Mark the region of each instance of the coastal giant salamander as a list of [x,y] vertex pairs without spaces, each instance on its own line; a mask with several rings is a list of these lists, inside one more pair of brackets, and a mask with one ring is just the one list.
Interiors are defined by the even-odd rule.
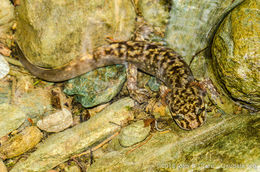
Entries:
[[112,42],[108,45],[97,48],[91,56],[84,56],[71,62],[66,66],[56,69],[46,69],[38,67],[30,63],[24,56],[20,56],[20,60],[25,67],[34,75],[45,80],[55,82],[64,81],[75,77],[100,67],[117,64],[132,63],[139,69],[156,77],[164,83],[171,91],[166,98],[166,102],[168,105],[173,118],[180,128],[187,130],[194,129],[202,125],[205,120],[205,115],[206,111],[203,99],[203,90],[195,84],[193,75],[189,67],[182,58],[182,57],[171,49],[164,46],[153,43],[142,41],[124,41],[120,42]]

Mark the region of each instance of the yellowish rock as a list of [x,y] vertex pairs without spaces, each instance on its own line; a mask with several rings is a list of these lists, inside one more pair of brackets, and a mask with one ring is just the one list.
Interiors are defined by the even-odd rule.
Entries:
[[23,0],[17,8],[15,9],[17,13],[17,21],[16,40],[26,57],[34,64],[45,67],[58,67],[67,63],[71,60],[78,57],[92,52],[93,49],[106,43],[105,38],[108,36],[112,37],[117,40],[125,40],[129,39],[131,34],[134,30],[135,14],[131,1],[121,0],[110,1],[84,0],[71,1],[57,0],[51,0],[46,3],[46,1],[38,0],[33,1],[29,0]]
[[7,159],[15,157],[22,154],[26,152],[32,148],[39,143],[43,136],[43,135],[39,129],[35,126],[31,126],[26,128],[20,133],[16,135],[9,140],[3,143],[0,148],[0,157],[3,159]]
[[259,24],[259,2],[252,0],[247,0],[239,6],[232,11],[224,20],[220,26],[214,38],[212,47],[213,65],[216,74],[222,86],[233,99],[247,105],[260,109],[260,101],[259,97],[260,93],[260,75],[259,71],[260,57],[259,59],[260,51],[260,41],[259,35],[260,31]]

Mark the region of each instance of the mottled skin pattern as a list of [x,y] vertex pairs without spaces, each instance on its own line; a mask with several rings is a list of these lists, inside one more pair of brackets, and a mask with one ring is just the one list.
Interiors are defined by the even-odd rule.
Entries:
[[194,83],[194,78],[190,69],[181,57],[171,49],[157,44],[143,41],[123,41],[121,42],[112,42],[108,45],[101,47],[94,51],[93,55],[88,56],[84,56],[76,60],[61,68],[48,70],[32,65],[22,54],[20,59],[23,64],[31,73],[44,80],[56,82],[67,80],[100,67],[116,64],[123,64],[126,62],[133,64],[139,69],[160,79],[172,91],[166,96],[166,101],[171,111],[172,117],[181,129],[189,130],[194,129],[202,125],[205,120],[205,108],[203,100],[203,92],[200,87],[196,86]]

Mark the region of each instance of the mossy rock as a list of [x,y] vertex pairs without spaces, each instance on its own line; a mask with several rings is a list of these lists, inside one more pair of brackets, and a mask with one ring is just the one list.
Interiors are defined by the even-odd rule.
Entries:
[[231,96],[234,100],[243,104],[248,105],[256,109],[260,110],[260,87],[259,58],[259,26],[258,28],[259,22],[258,20],[259,16],[259,10],[257,10],[259,6],[259,2],[252,0],[248,0],[243,3],[232,11],[224,20],[220,26],[214,38],[212,47],[212,51],[213,63],[214,71],[220,84],[227,94]]

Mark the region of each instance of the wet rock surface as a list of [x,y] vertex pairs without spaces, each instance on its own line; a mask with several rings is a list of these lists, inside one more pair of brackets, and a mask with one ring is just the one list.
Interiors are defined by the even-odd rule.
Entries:
[[42,119],[37,122],[37,126],[42,130],[49,132],[59,132],[71,126],[73,122],[73,120],[71,112],[65,108],[63,108],[63,109],[56,112],[52,114],[50,114],[46,116]]
[[86,108],[95,106],[96,105],[110,101],[121,89],[125,81],[126,77],[125,69],[124,65],[117,65],[113,66],[109,66],[104,68],[100,68],[96,70],[87,73],[81,76],[74,79],[69,80],[65,87],[64,92],[69,95],[76,95],[75,99],[82,104]]
[[132,147],[116,151],[112,151],[103,156],[94,163],[88,170],[93,171],[118,171],[127,169],[129,171],[176,171],[180,170],[187,171],[191,169],[196,170],[210,170],[243,171],[257,171],[259,168],[259,153],[260,153],[258,137],[259,137],[259,115],[250,115],[244,114],[239,116],[235,115],[222,116],[221,118],[209,117],[207,123],[202,127],[190,132],[182,131],[176,127],[174,131],[162,133],[159,132],[155,133],[149,141],[141,147],[127,154],[128,151],[132,149]]
[[18,128],[25,120],[26,116],[24,112],[16,106],[12,105],[11,105],[4,103],[5,104],[0,104],[0,138],[6,135],[12,131]]
[[260,54],[259,49],[260,46],[259,41],[259,27],[258,20],[259,12],[257,8],[259,7],[259,2],[252,0],[248,0],[243,3],[232,11],[225,19],[216,33],[212,47],[213,63],[214,69],[219,81],[231,97],[240,102],[245,103],[256,108],[260,109],[260,78],[259,67],[260,62],[259,55]]
[[[177,0],[173,0],[170,14],[170,18],[166,33],[166,40],[170,47],[174,49],[178,53],[184,57],[185,57],[186,62],[190,62],[192,56],[197,52],[208,46],[208,44],[217,25],[228,11],[244,0],[231,0],[221,1],[203,0],[198,2],[196,1],[185,0],[181,1]],[[201,66],[199,66],[197,71],[201,70]]]
[[16,40],[26,57],[34,64],[45,67],[54,67],[61,66],[67,63],[71,60],[82,55],[92,52],[93,49],[105,43],[105,37],[108,36],[118,40],[128,40],[134,28],[134,23],[135,15],[133,7],[130,1],[120,0],[115,3],[112,1],[95,1],[81,0],[73,2],[58,0],[52,0],[45,2],[39,0],[35,1],[23,0],[16,9],[17,15],[17,23]]
[[87,149],[87,148],[111,135],[116,132],[119,131],[120,127],[119,125],[125,125],[129,120],[133,119],[133,115],[131,111],[129,111],[134,105],[134,101],[129,98],[125,98],[116,102],[109,106],[86,122],[81,123],[70,129],[52,135],[45,140],[43,144],[40,145],[38,149],[29,156],[25,161],[17,163],[11,172],[30,171],[45,171],[53,168],[59,164],[69,159],[73,155]]
[[0,154],[1,158],[6,159],[8,159],[22,154],[31,149],[36,145],[39,143],[43,136],[43,135],[39,129],[35,126],[31,126],[33,127],[28,127],[26,128],[20,133],[14,136],[9,140],[3,143],[0,147]]
[[119,136],[119,141],[122,147],[128,147],[140,142],[144,140],[149,134],[151,128],[150,125],[146,127],[145,126],[143,121],[141,120],[136,122],[122,129]]

